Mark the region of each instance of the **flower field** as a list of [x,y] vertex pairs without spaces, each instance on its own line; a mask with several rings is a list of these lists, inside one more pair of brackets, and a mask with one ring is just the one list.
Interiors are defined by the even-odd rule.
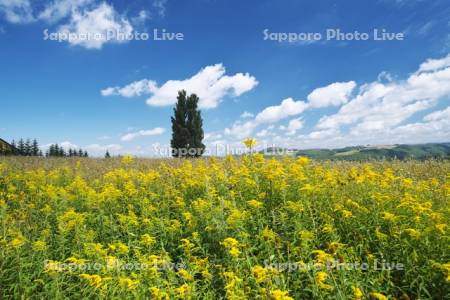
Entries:
[[450,161],[375,161],[371,163],[310,161],[306,158],[265,159],[262,155],[249,155],[238,158],[183,160],[148,160],[125,157],[121,159],[68,159],[8,158],[0,159],[0,299],[82,299],[352,299],[448,299],[450,278],[450,245],[449,240],[450,200]]

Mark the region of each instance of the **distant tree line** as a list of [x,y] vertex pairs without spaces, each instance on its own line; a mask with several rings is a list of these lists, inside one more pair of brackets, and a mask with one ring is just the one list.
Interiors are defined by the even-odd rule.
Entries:
[[28,156],[41,156],[43,155],[41,150],[40,150],[38,141],[35,139],[31,140],[29,139],[23,140],[25,139],[20,139],[17,143],[13,140],[11,143],[11,146],[16,149],[17,149],[19,155]]
[[[38,141],[36,139],[30,140],[32,139],[21,139],[17,141],[13,140],[10,144],[5,141],[0,139],[0,155],[6,155],[29,156],[45,156],[40,148]],[[57,144],[51,144],[45,154],[46,157],[89,157],[88,152],[80,148],[76,149],[70,148],[66,150],[64,147]]]
[[10,144],[5,141],[0,139],[0,155],[9,155],[32,156],[43,156],[42,152],[39,147],[39,145],[36,139],[33,140],[29,139],[23,140],[25,139],[20,139],[17,143],[13,140]]
[[45,153],[46,157],[88,157],[88,152],[80,148],[78,149],[74,149],[70,148],[67,150],[63,147],[57,144],[52,144]]

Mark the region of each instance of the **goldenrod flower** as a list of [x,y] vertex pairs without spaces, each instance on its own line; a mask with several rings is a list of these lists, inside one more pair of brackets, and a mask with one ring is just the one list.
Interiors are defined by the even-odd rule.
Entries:
[[123,287],[127,288],[129,290],[133,290],[138,286],[139,282],[138,280],[134,280],[128,277],[123,277],[119,278],[119,284]]
[[256,139],[252,138],[248,138],[244,140],[243,143],[247,148],[251,149],[255,146],[257,142]]
[[111,278],[103,278],[99,275],[95,274],[92,275],[83,273],[85,274],[79,274],[80,278],[81,278],[86,280],[90,286],[92,286],[96,288],[98,288],[102,287],[102,286],[106,280],[108,280]]
[[170,299],[168,294],[165,292],[160,290],[160,289],[156,287],[152,287],[150,288],[149,289],[150,293],[152,297],[152,299],[161,300],[166,300]]
[[148,234],[145,234],[141,236],[141,240],[140,243],[145,246],[149,247],[155,244],[156,243],[156,239]]
[[369,294],[370,298],[370,299],[377,300],[388,300],[388,298],[384,295],[380,293],[376,292],[373,292]]
[[175,292],[178,296],[182,297],[186,297],[190,292],[190,286],[188,284],[184,284],[174,289]]
[[352,289],[354,297],[353,299],[356,300],[361,300],[363,296],[363,292],[357,287],[352,287]]
[[187,281],[192,281],[194,279],[192,275],[186,270],[185,269],[181,269],[177,272],[180,277]]
[[283,291],[278,289],[271,292],[271,299],[274,300],[294,300],[294,298],[293,298],[288,295],[288,291]]
[[329,290],[334,288],[332,286],[325,283],[328,277],[328,274],[325,272],[317,272],[315,276],[315,281],[318,286],[322,289],[325,289]]
[[247,201],[248,205],[254,208],[261,208],[263,205],[263,203],[259,201],[252,199],[254,200],[251,200]]
[[33,243],[33,249],[36,251],[44,251],[46,249],[47,245],[45,241],[38,240]]

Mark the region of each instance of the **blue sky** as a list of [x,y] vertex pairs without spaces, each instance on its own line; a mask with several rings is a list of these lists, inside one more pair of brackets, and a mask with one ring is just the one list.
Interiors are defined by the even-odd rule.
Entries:
[[[217,145],[238,146],[244,137],[255,136],[261,147],[272,144],[296,148],[335,147],[364,144],[448,142],[450,137],[450,3],[446,0],[267,1],[150,0],[140,1],[59,0],[52,1],[0,0],[0,96],[2,116],[0,124],[0,137],[9,140],[28,137],[37,139],[44,145],[55,142],[85,148],[95,155],[102,155],[107,148],[114,154],[127,153],[144,156],[155,155],[155,147],[168,145],[170,138],[170,117],[177,90],[183,88],[200,96],[206,136],[205,142],[211,150]],[[147,32],[150,39],[125,41],[99,39],[71,41],[44,40],[44,29],[49,33],[91,34],[118,31],[126,33]],[[320,33],[321,40],[291,41],[264,40],[264,30],[270,33]],[[326,40],[326,29],[338,29],[344,33],[368,33],[369,40]],[[404,40],[374,41],[373,29],[404,34]],[[183,34],[183,40],[154,41],[154,30]]]

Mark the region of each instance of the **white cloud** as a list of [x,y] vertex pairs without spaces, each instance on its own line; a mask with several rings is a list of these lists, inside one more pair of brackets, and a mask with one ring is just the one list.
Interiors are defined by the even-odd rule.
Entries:
[[69,148],[76,149],[81,148],[78,145],[74,144],[69,141],[63,141],[65,142],[61,142],[59,145],[65,149],[71,149]]
[[[132,83],[123,88],[118,87],[112,88],[107,88],[102,91],[102,95],[113,95],[122,94],[121,91],[130,87],[141,86],[141,84],[146,88],[138,89],[142,94],[149,94],[152,96],[147,100],[147,104],[153,106],[167,106],[175,104],[178,91],[185,89],[188,93],[195,93],[200,98],[199,103],[199,107],[205,109],[215,108],[221,102],[225,96],[232,96],[237,97],[248,91],[252,90],[258,83],[254,77],[248,74],[238,73],[232,76],[225,75],[225,67],[221,64],[216,64],[204,68],[190,78],[183,80],[170,80],[166,82],[161,86],[157,87],[155,82],[147,79]],[[129,96],[136,96],[130,92]]]
[[147,20],[151,19],[151,17],[148,11],[146,10],[141,10],[137,16],[132,18],[132,23],[136,25],[140,25],[144,24]]
[[257,123],[261,124],[262,123],[274,123],[291,116],[297,115],[303,112],[307,108],[307,104],[303,101],[295,101],[291,98],[287,98],[282,101],[280,105],[270,106],[266,108],[262,111],[258,113],[255,119]]
[[304,123],[302,119],[300,118],[296,118],[298,119],[293,119],[289,121],[289,123],[287,127],[287,130],[286,135],[293,135],[299,130],[303,128]]
[[0,14],[4,16],[7,21],[11,23],[29,23],[34,21],[35,19],[33,15],[33,12],[30,0],[0,0]]
[[218,133],[210,132],[212,133],[205,133],[204,136],[204,140],[222,139],[220,138],[222,138],[222,134]]
[[403,125],[393,129],[388,132],[386,135],[397,142],[410,143],[441,142],[450,140],[450,106],[443,110],[430,113],[423,118],[423,122],[419,122]]
[[166,5],[167,0],[154,0],[153,5],[154,8],[156,8],[157,12],[160,17],[164,17],[165,15],[166,9],[165,5]]
[[405,81],[395,81],[387,83],[374,82],[362,86],[358,94],[346,104],[334,115],[322,117],[316,126],[320,129],[339,128],[344,125],[353,125],[352,130],[353,134],[362,134],[375,131],[384,131],[399,125],[417,112],[433,107],[437,102],[437,100],[450,94],[450,60],[448,55],[447,57],[439,60],[429,60],[421,65],[418,71],[414,73]]
[[255,114],[245,111],[239,116],[243,119],[250,118],[254,117],[254,115]]
[[265,137],[269,135],[271,133],[266,129],[264,129],[262,130],[257,133],[256,134],[257,137]]
[[450,66],[450,54],[445,57],[446,58],[438,59],[429,59],[425,62],[421,64],[419,68],[418,73],[430,71],[435,71],[440,69],[445,68]]
[[45,6],[44,10],[39,13],[38,18],[46,21],[52,23],[57,22],[62,19],[70,15],[73,11],[77,10],[82,7],[92,3],[95,0],[54,0],[53,2],[49,3]]
[[316,140],[328,138],[338,133],[336,130],[332,129],[329,129],[325,130],[320,130],[309,133],[308,137],[311,139]]
[[258,126],[258,123],[253,120],[249,120],[251,121],[247,121],[244,123],[236,122],[230,127],[232,128],[225,128],[224,132],[226,136],[227,135],[230,135],[238,139],[241,139],[249,137],[253,133],[254,129]]
[[108,96],[119,95],[125,97],[131,97],[140,96],[146,94],[154,93],[157,89],[156,82],[151,80],[144,79],[139,81],[134,82],[122,88],[118,87],[109,87],[100,91],[103,96]]
[[130,141],[138,137],[145,136],[151,136],[160,135],[164,133],[165,131],[165,129],[160,127],[157,127],[152,129],[146,130],[142,130],[135,132],[133,132],[123,135],[121,138],[122,141]]
[[353,80],[348,82],[339,82],[333,83],[327,86],[315,89],[308,95],[307,99],[311,107],[316,108],[332,106],[339,106],[346,103],[351,95],[351,93],[356,86],[356,84]]
[[191,93],[195,93],[200,98],[199,107],[204,109],[215,108],[222,100],[226,95],[239,96],[248,91],[252,90],[258,83],[254,77],[248,74],[238,73],[232,76],[225,75],[225,67],[221,64],[211,65],[206,67],[190,78],[183,80],[169,80],[156,90],[151,97],[147,100],[147,104],[154,106],[164,106],[173,105],[176,101],[177,92],[183,89]]
[[63,39],[72,45],[77,45],[89,49],[101,49],[105,43],[125,43],[129,41],[125,36],[133,33],[133,28],[132,23],[137,26],[141,25],[150,17],[148,11],[142,9],[137,16],[131,18],[132,22],[124,15],[118,13],[110,3],[93,0],[54,0],[45,4],[36,3],[29,0],[0,0],[0,16],[4,16],[7,21],[11,23],[28,23],[38,21],[43,21],[50,24],[58,23],[60,25],[56,29],[57,33],[62,34],[69,38]]
[[[398,80],[386,73],[379,75],[377,81],[362,85],[356,92],[350,92],[355,88],[355,84],[348,83],[346,91],[340,94],[339,100],[334,99],[317,97],[323,89],[314,90],[310,95],[309,102],[295,101],[289,98],[276,105],[264,109],[253,118],[245,121],[237,121],[230,127],[225,129],[224,133],[238,140],[252,135],[255,130],[263,124],[274,124],[279,121],[292,116],[301,114],[304,110],[313,108],[323,105],[336,105],[343,104],[337,113],[320,118],[314,131],[291,138],[303,125],[302,118],[292,119],[287,126],[278,126],[280,131],[285,131],[287,136],[276,136],[271,139],[281,146],[287,146],[299,148],[324,147],[339,147],[351,145],[437,142],[450,141],[450,107],[427,114],[421,122],[407,122],[418,113],[432,108],[440,101],[450,101],[450,55],[440,59],[430,59],[420,65],[417,71],[408,76],[407,80]],[[269,130],[263,129],[255,134],[260,138],[266,138]]]
[[445,119],[450,120],[450,106],[445,109],[440,111],[435,111],[425,116],[423,120],[428,122],[437,121]]
[[245,138],[250,136],[253,132],[259,125],[266,124],[275,123],[281,120],[301,113],[307,108],[307,104],[303,101],[295,101],[291,98],[284,99],[279,105],[276,105],[267,107],[257,114],[256,117],[249,120],[243,123],[240,121],[235,122],[230,128],[225,128],[224,133],[235,137],[239,139]]
[[70,44],[84,47],[88,49],[101,49],[104,44],[109,42],[122,43],[127,41],[126,39],[122,39],[115,34],[113,37],[108,38],[107,36],[108,32],[112,32],[126,35],[127,34],[132,34],[133,28],[129,21],[124,17],[119,15],[112,6],[104,2],[92,10],[84,9],[83,11],[75,10],[72,13],[69,23],[61,26],[57,29],[59,33],[68,35],[73,34],[76,36],[81,37],[84,35],[90,34],[91,38],[68,39]]
[[105,145],[95,144],[92,144],[88,145],[84,148],[86,149],[93,152],[97,154],[101,152],[112,151],[119,151],[124,148],[119,144],[109,144]]

